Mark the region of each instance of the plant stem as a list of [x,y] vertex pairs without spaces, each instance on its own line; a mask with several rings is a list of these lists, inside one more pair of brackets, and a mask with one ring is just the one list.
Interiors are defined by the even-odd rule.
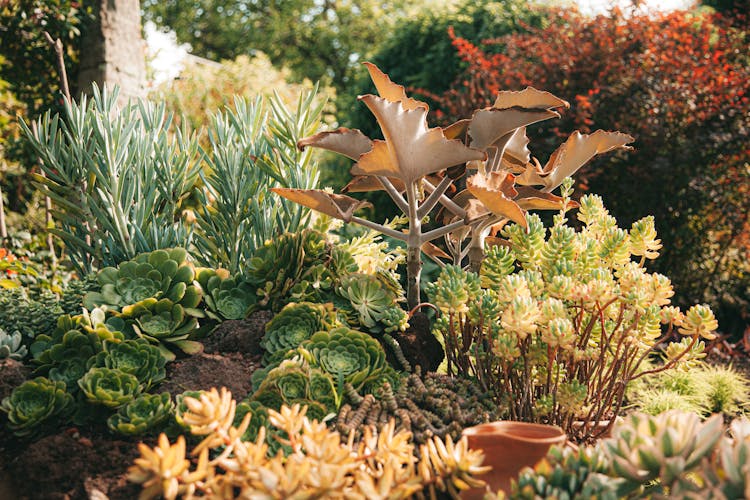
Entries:
[[409,182],[406,187],[408,207],[409,229],[406,241],[407,245],[407,301],[409,309],[413,308],[420,303],[420,278],[422,265],[421,258],[421,247],[422,241],[421,224],[421,220],[418,216],[418,202],[417,187],[415,182]]

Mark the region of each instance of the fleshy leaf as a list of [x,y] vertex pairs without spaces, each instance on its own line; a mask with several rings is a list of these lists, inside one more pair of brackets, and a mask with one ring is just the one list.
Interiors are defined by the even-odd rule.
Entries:
[[[563,198],[550,193],[544,192],[528,186],[520,186],[516,188],[519,194],[513,199],[522,209],[529,210],[559,210],[562,206]],[[580,204],[569,199],[567,209],[577,208]]]
[[565,178],[572,175],[582,166],[598,154],[610,151],[619,148],[626,148],[626,145],[634,141],[634,138],[629,135],[618,132],[609,132],[598,130],[588,136],[577,131],[572,134],[565,143],[554,152],[545,166],[540,177],[543,182],[546,191],[551,191],[560,185]]
[[469,127],[469,133],[472,139],[470,144],[472,148],[483,150],[491,146],[497,147],[499,151],[502,151],[516,129],[544,120],[561,116],[558,113],[544,109],[521,109],[517,108],[505,109],[486,108],[475,112]]
[[[376,177],[372,176],[358,175],[353,177],[351,181],[340,190],[344,193],[349,192],[369,192],[383,190],[383,187]],[[390,181],[399,192],[403,192],[405,188],[403,182],[395,178],[389,178]]]
[[321,132],[311,136],[302,139],[297,142],[297,147],[301,150],[309,146],[320,148],[335,152],[348,157],[356,161],[360,156],[372,149],[372,141],[360,131],[356,129],[350,129],[342,127],[332,131]]
[[495,215],[509,219],[524,227],[527,227],[525,213],[513,199],[518,194],[513,185],[513,175],[506,172],[496,172],[486,176],[478,174],[471,177],[467,180],[467,189],[488,209]]
[[421,108],[428,110],[429,106],[425,103],[412,98],[408,97],[403,86],[392,81],[388,75],[383,72],[373,63],[365,62],[364,64],[367,68],[371,78],[380,96],[385,99],[392,102],[401,102],[404,108],[410,110]]
[[292,201],[332,217],[349,222],[352,217],[354,212],[362,207],[371,206],[369,202],[358,200],[345,195],[334,194],[321,190],[312,189],[272,188],[271,190],[277,194]]
[[440,128],[428,128],[426,119],[427,109],[406,110],[399,102],[391,102],[373,95],[366,95],[359,97],[374,114],[383,132],[386,141],[374,141],[372,150],[360,157],[358,163],[353,166],[352,173],[356,175],[381,175],[389,177],[397,177],[407,184],[427,175],[472,160],[482,160],[486,157],[484,153],[467,147],[459,141],[447,139]]
[[493,107],[499,109],[505,109],[513,107],[519,107],[527,109],[551,109],[561,107],[569,108],[570,106],[568,102],[555,96],[547,91],[540,91],[532,87],[528,87],[521,91],[500,91]]

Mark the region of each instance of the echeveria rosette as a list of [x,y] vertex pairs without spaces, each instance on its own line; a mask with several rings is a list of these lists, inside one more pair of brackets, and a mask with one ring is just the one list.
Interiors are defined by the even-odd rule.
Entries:
[[172,417],[174,413],[174,404],[169,393],[165,392],[161,394],[141,394],[135,399],[120,407],[117,413],[109,417],[107,424],[111,431],[130,436],[139,436],[162,428]]
[[309,398],[318,402],[326,406],[329,410],[333,408],[338,409],[341,403],[341,397],[337,390],[333,379],[330,374],[319,369],[311,369],[309,376]]
[[49,425],[60,425],[66,422],[73,409],[74,399],[66,390],[66,384],[61,381],[53,381],[44,377],[38,377],[23,383],[14,389],[10,396],[4,398],[0,406],[0,410],[7,412],[8,428],[17,436],[22,437],[30,435]]
[[311,363],[329,373],[338,382],[350,382],[357,390],[370,379],[381,375],[388,366],[383,348],[375,339],[364,333],[344,327],[339,327],[331,330],[318,332],[301,345],[309,355]]
[[188,256],[187,251],[181,248],[161,250],[140,254],[132,260],[120,264],[117,268],[109,267],[102,269],[97,276],[97,280],[101,286],[101,292],[88,292],[82,302],[87,309],[106,305],[108,310],[125,317],[131,317],[139,307],[163,298],[182,305],[185,309],[195,309],[200,302],[201,298],[200,288],[194,284],[195,274],[193,267],[187,261]]
[[265,327],[265,334],[260,344],[266,351],[266,364],[276,353],[284,353],[299,346],[304,341],[311,337],[315,332],[329,328],[335,322],[335,315],[330,304],[316,304],[307,302],[287,304]]
[[340,285],[337,289],[337,293],[348,300],[358,316],[358,323],[365,328],[373,328],[383,315],[385,315],[388,309],[396,306],[396,297],[390,290],[386,288],[376,276],[359,273],[355,273],[342,278]]
[[89,402],[111,408],[118,408],[136,398],[141,392],[140,383],[134,375],[119,370],[102,367],[93,367],[78,381],[78,385]]
[[9,333],[0,328],[0,359],[12,359],[20,361],[28,354],[28,349],[22,342],[22,335],[20,331]]
[[103,350],[88,362],[88,369],[93,366],[117,369],[136,376],[144,392],[165,378],[166,374],[165,366],[166,360],[158,348],[141,339],[128,340],[117,343],[108,341],[103,343]]
[[146,306],[143,311],[136,317],[132,326],[138,336],[156,345],[167,360],[173,360],[176,355],[168,348],[173,346],[188,354],[194,354],[202,351],[202,344],[189,339],[190,335],[198,329],[198,322],[196,318],[188,314],[183,306],[168,299],[162,299],[153,304]]
[[196,278],[202,289],[207,316],[218,321],[227,320],[236,320],[245,318],[256,301],[255,290],[250,284],[238,277],[230,277],[228,270],[222,269],[198,268],[196,272]]

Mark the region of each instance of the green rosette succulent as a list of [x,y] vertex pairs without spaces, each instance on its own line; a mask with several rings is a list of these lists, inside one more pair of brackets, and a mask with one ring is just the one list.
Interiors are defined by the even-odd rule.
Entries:
[[139,254],[133,260],[122,263],[117,268],[109,267],[102,269],[97,276],[97,280],[101,287],[101,292],[89,292],[84,296],[83,303],[87,309],[106,305],[108,310],[127,318],[137,314],[140,308],[160,299],[167,299],[198,315],[199,311],[195,310],[201,299],[201,287],[194,285],[195,273],[187,261],[188,253],[182,247]]
[[77,392],[79,388],[77,382],[86,372],[92,358],[102,351],[104,342],[118,343],[124,340],[124,334],[115,328],[123,328],[117,321],[105,323],[103,310],[95,309],[94,311],[73,317],[63,315],[58,320],[58,326],[51,335],[40,335],[31,346],[31,351],[33,356],[32,363],[37,365],[36,372],[47,376],[52,380],[65,382],[70,393]]
[[543,498],[593,499],[614,500],[618,498],[615,487],[616,483],[607,474],[609,470],[607,456],[599,448],[585,447],[576,450],[554,446],[550,450],[546,457],[532,468],[525,468],[512,483],[509,498],[513,500],[532,500]]
[[89,402],[111,408],[117,408],[128,403],[137,397],[141,390],[139,382],[136,376],[117,369],[102,367],[93,367],[88,370],[78,382],[78,384],[86,398]]
[[87,368],[96,367],[103,367],[120,370],[133,375],[137,378],[143,390],[147,390],[165,378],[166,374],[165,368],[166,360],[158,348],[141,339],[118,342],[104,341],[103,350],[94,357],[89,360]]
[[229,320],[236,320],[245,318],[256,300],[254,288],[248,283],[238,278],[229,277],[228,273],[225,269],[215,270],[201,267],[197,272],[197,280],[203,290],[203,299],[205,303],[207,316],[218,321]]
[[0,359],[12,359],[20,361],[28,354],[28,349],[22,342],[22,335],[20,331],[16,331],[12,333],[8,333],[0,327]]
[[357,323],[363,327],[371,329],[388,314],[389,309],[396,307],[396,295],[387,288],[383,284],[376,276],[362,273],[353,273],[342,278],[340,286],[336,290],[339,295],[348,300],[357,314]]
[[310,362],[332,375],[339,385],[348,382],[357,389],[361,388],[368,380],[382,375],[388,365],[386,361],[385,352],[382,347],[375,339],[364,333],[344,327],[339,327],[331,330],[318,332],[302,344],[302,348],[307,352]]
[[265,334],[260,344],[266,351],[265,359],[268,364],[270,359],[278,353],[285,353],[289,350],[297,347],[304,341],[311,337],[315,332],[329,328],[335,321],[335,314],[330,305],[303,302],[287,304],[265,327]]
[[138,336],[157,346],[166,360],[172,360],[176,357],[169,347],[175,347],[188,354],[194,354],[200,352],[203,344],[188,339],[190,335],[198,329],[198,322],[196,318],[188,315],[187,310],[181,305],[166,298],[143,306],[143,311],[136,317],[132,326]]
[[161,394],[142,394],[119,408],[118,412],[107,419],[107,426],[114,432],[130,436],[138,436],[161,428],[170,420],[174,412],[174,404],[169,393],[165,392]]
[[340,407],[341,400],[333,379],[328,373],[318,369],[311,369],[309,377],[309,398],[322,404],[329,409]]
[[59,425],[65,422],[72,411],[74,399],[66,390],[65,382],[59,381],[53,381],[44,377],[39,377],[26,381],[14,389],[10,396],[4,398],[0,405],[0,409],[8,414],[8,427],[15,435],[22,437],[30,435],[47,425]]
[[253,395],[251,399],[262,404],[267,408],[278,410],[282,404],[292,405],[296,402],[305,401],[314,401],[323,408],[323,416],[336,411],[340,403],[340,398],[330,374],[318,369],[311,369],[305,361],[291,360],[285,360],[278,366],[269,371],[258,389]]

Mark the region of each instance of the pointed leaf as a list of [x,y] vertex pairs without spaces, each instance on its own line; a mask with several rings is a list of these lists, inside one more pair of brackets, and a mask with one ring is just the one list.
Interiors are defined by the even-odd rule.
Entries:
[[429,242],[427,242],[422,244],[421,249],[422,252],[431,257],[437,259],[450,259],[451,256],[435,245]]
[[629,135],[618,132],[609,132],[598,130],[588,136],[577,131],[572,134],[565,143],[558,148],[551,156],[543,170],[545,175],[544,180],[545,190],[550,191],[559,186],[566,177],[570,176],[596,155],[619,148],[630,149],[625,146],[635,140]]
[[294,202],[325,214],[329,216],[349,222],[355,211],[363,207],[372,206],[369,202],[359,200],[343,195],[329,193],[325,191],[312,189],[308,190],[288,188],[271,188],[272,191],[281,196]]
[[521,91],[500,91],[493,107],[499,109],[505,109],[513,107],[520,107],[526,109],[551,109],[561,107],[569,108],[570,106],[568,102],[555,96],[547,91],[540,91],[532,87],[528,87]]
[[411,110],[421,108],[428,110],[429,106],[425,103],[409,97],[406,95],[404,87],[391,81],[390,77],[379,69],[377,66],[369,62],[363,63],[367,68],[371,78],[380,96],[385,99],[392,102],[396,102],[400,101],[405,109]]
[[463,119],[458,121],[443,129],[444,136],[449,139],[460,139],[465,136],[468,130],[471,123],[471,119]]
[[561,117],[558,113],[544,109],[540,110],[533,109],[529,110],[516,108],[504,109],[487,108],[474,112],[469,129],[469,134],[472,139],[469,146],[476,149],[485,150],[490,146],[494,146],[502,151],[516,129],[547,119]]
[[302,139],[297,142],[297,147],[302,150],[309,146],[320,148],[335,152],[348,157],[356,161],[360,156],[372,149],[372,141],[360,131],[356,129],[342,128],[331,131],[322,132]]
[[[518,193],[514,200],[520,207],[526,210],[559,210],[562,206],[563,198],[550,193],[544,192],[528,186],[520,186],[516,188]],[[579,204],[574,201],[569,201],[566,209],[578,208]]]
[[374,141],[372,150],[362,155],[352,169],[354,175],[381,175],[389,177],[397,177],[407,184],[427,175],[472,160],[482,160],[486,158],[484,153],[467,147],[457,140],[446,139],[441,128],[428,128],[426,119],[427,109],[406,110],[399,102],[394,103],[372,95],[359,97],[375,115],[384,135],[385,141]]
[[[341,191],[342,193],[351,192],[369,192],[383,190],[383,186],[376,177],[372,176],[356,175],[352,179]],[[397,191],[402,192],[406,189],[403,182],[395,178],[391,178],[389,179]]]
[[524,227],[527,227],[525,212],[511,199],[517,195],[517,191],[513,187],[513,176],[506,172],[497,172],[486,176],[477,174],[471,177],[467,181],[467,189],[489,210],[496,216],[507,218],[515,222]]

